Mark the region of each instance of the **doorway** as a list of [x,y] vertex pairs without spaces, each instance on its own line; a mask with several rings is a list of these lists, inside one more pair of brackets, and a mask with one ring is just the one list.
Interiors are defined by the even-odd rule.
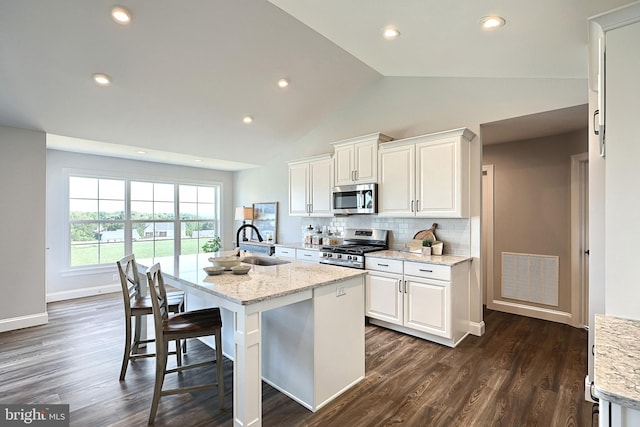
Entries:
[[589,298],[589,248],[588,235],[589,219],[588,198],[589,190],[588,183],[589,179],[588,172],[588,152],[571,156],[571,227],[572,307],[573,326],[588,328]]

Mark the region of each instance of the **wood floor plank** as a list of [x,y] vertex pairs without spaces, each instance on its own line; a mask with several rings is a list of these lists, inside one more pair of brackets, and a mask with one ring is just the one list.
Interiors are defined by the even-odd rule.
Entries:
[[[366,326],[366,378],[328,405],[313,413],[263,382],[263,426],[363,427],[380,426],[424,427],[475,426],[587,426],[591,424],[591,404],[584,401],[583,385],[587,367],[587,333],[565,325],[485,310],[486,334],[481,337],[469,336],[457,348],[453,349],[371,325]],[[72,426],[144,426],[147,422],[155,371],[154,359],[139,359],[130,365],[124,382],[118,381],[123,345],[123,311],[119,297],[115,294],[48,304],[49,324],[0,334],[0,403],[69,403]],[[218,411],[216,391],[210,390],[162,398],[156,420],[156,426],[232,426],[232,362],[224,359],[225,411]],[[190,341],[188,358],[202,360],[213,357],[211,349],[196,341]],[[214,373],[205,370],[186,373],[166,381],[185,384]]]

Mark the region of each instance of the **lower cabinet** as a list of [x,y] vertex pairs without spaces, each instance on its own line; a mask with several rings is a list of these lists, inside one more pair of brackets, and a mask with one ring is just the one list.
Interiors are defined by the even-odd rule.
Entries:
[[279,246],[276,246],[274,255],[277,257],[292,258],[296,259],[296,248]]
[[457,345],[469,332],[469,261],[450,266],[446,265],[394,260],[371,257],[365,257],[367,275],[365,293],[365,309],[371,323],[386,327],[453,347]]

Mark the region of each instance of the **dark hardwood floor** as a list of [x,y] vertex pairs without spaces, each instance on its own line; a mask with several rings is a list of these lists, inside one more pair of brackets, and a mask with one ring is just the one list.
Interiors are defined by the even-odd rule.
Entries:
[[[584,400],[584,379],[587,361],[587,335],[585,331],[564,325],[491,311],[485,311],[486,334],[482,337],[468,336],[457,348],[452,349],[370,325],[366,327],[366,379],[314,414],[268,385],[263,384],[263,426],[270,426],[532,426],[591,426],[591,404]],[[146,426],[150,406],[154,377],[155,359],[144,359],[133,362],[123,383],[118,381],[123,345],[123,311],[119,295],[114,294],[49,304],[49,324],[0,334],[0,404],[69,403],[72,426]],[[215,390],[165,397],[160,402],[156,426],[232,426],[232,361],[224,360],[227,411],[218,411]],[[191,339],[188,358],[196,360],[212,356],[211,349]],[[194,377],[213,376],[213,370],[204,368],[200,372],[191,371],[172,381],[187,383]]]

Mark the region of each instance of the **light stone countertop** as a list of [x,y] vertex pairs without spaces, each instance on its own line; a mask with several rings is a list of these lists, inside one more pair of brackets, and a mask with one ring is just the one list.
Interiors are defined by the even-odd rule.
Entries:
[[622,406],[640,410],[640,321],[619,318],[600,314],[595,315],[595,332],[594,383],[596,396],[603,399]]
[[[208,261],[198,260],[197,268],[189,268],[175,276],[163,270],[163,276],[169,276],[175,280],[238,304],[247,305],[295,293],[338,282],[366,274],[365,270],[326,265],[319,263],[315,264],[283,258],[289,263],[269,266],[250,265],[251,269],[246,275],[237,275],[228,270],[219,275],[207,275],[201,268],[213,265]],[[276,257],[264,257],[271,259],[279,259]]]
[[455,256],[449,255],[424,255],[416,253],[412,253],[403,251],[389,250],[382,251],[377,251],[366,254],[369,257],[374,257],[397,260],[444,265],[452,266],[463,262],[470,261],[470,257]]

